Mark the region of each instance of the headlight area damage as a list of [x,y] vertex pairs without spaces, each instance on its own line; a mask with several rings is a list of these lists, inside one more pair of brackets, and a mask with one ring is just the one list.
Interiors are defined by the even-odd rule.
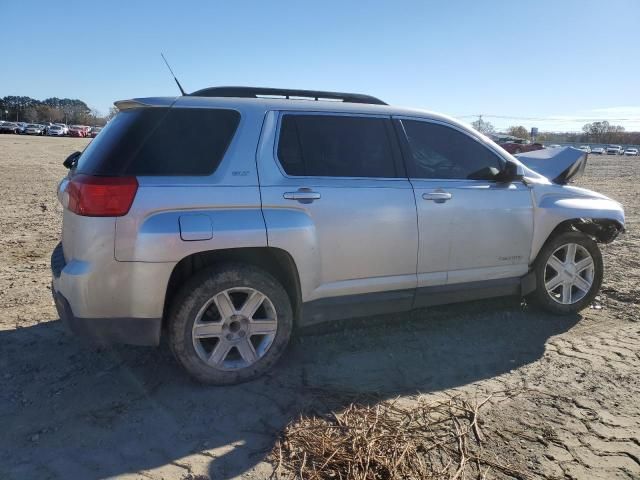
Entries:
[[588,154],[587,153],[572,147],[567,147],[563,148],[545,149],[522,153],[515,155],[525,166],[545,177],[557,184],[564,185],[576,179],[583,174],[586,166]]
[[619,235],[625,231],[624,227],[618,221],[607,219],[591,219],[585,218],[583,219],[575,219],[564,222],[555,229],[558,230],[576,230],[584,233],[595,239],[599,243],[607,244],[613,242]]

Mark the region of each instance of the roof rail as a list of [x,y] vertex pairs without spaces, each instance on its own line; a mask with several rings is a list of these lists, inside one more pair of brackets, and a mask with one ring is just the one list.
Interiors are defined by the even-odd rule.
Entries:
[[353,103],[388,105],[384,102],[376,97],[362,94],[308,90],[270,88],[229,86],[227,87],[214,87],[202,89],[192,93],[188,94],[189,96],[212,97],[236,97],[243,98],[284,97],[288,99],[294,97],[298,99],[329,100]]

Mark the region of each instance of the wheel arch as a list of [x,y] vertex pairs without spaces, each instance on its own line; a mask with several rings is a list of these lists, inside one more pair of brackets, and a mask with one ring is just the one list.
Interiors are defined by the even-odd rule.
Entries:
[[603,218],[574,218],[560,222],[551,233],[548,238],[554,236],[555,234],[567,231],[579,231],[589,236],[598,243],[611,243],[620,233],[624,231],[624,226],[618,220]]
[[191,254],[183,258],[175,265],[168,281],[163,312],[163,326],[165,328],[169,311],[172,303],[183,284],[195,274],[203,269],[230,262],[244,263],[263,269],[272,275],[282,284],[290,298],[294,319],[298,318],[302,305],[300,283],[298,269],[293,258],[289,253],[282,249],[271,247],[245,247],[204,251]]
[[535,252],[532,252],[532,260],[536,259],[543,246],[551,239],[564,232],[575,231],[581,232],[592,238],[595,242],[605,244],[610,243],[616,239],[618,235],[624,231],[624,226],[617,220],[606,218],[571,218],[558,223],[541,243]]

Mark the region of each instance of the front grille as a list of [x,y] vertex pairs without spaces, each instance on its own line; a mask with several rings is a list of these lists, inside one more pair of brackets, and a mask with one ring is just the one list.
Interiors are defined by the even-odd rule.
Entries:
[[51,257],[51,268],[53,276],[56,278],[60,277],[61,272],[66,264],[63,251],[62,243],[58,243],[58,244],[53,251]]

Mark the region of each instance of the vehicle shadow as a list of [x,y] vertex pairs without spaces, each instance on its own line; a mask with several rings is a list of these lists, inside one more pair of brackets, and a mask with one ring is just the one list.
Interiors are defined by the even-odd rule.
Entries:
[[[300,333],[275,371],[253,382],[231,387],[205,387],[188,380],[165,349],[121,347],[100,351],[83,346],[78,340],[65,334],[59,322],[46,322],[30,327],[0,332],[0,422],[3,432],[0,438],[0,478],[76,478],[95,479],[130,474],[132,479],[143,475],[136,472],[158,469],[168,478],[181,478],[202,470],[212,478],[234,478],[256,466],[270,472],[262,462],[284,427],[303,412],[327,413],[330,408],[340,407],[342,399],[356,395],[380,398],[459,387],[497,376],[535,361],[543,355],[547,338],[571,329],[581,317],[555,317],[527,310],[510,300],[491,300],[418,311],[410,314],[355,320]],[[322,401],[319,391],[331,398],[330,405]]]

